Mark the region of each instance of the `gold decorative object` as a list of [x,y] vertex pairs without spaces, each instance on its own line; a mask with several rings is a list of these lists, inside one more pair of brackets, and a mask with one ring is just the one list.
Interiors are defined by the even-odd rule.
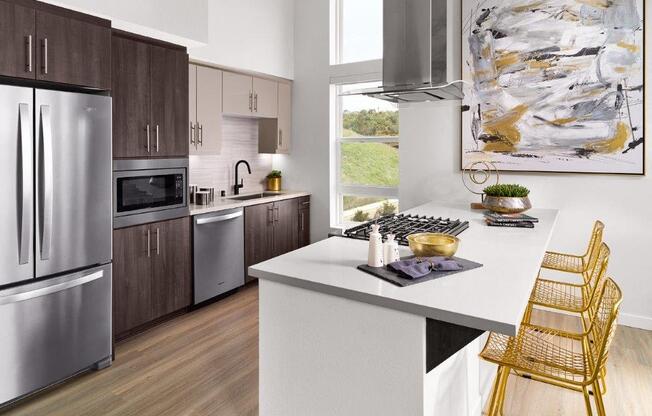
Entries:
[[457,237],[446,234],[438,233],[416,233],[407,236],[409,247],[417,257],[430,257],[437,256],[450,257],[454,255],[458,248],[460,240]]
[[270,191],[274,191],[276,192],[281,191],[282,182],[282,178],[280,177],[275,177],[271,178],[267,178],[267,190]]
[[587,414],[592,415],[590,395],[594,396],[598,415],[606,415],[599,380],[605,373],[606,363],[611,342],[615,333],[617,316],[622,299],[622,293],[618,285],[610,278],[603,281],[599,293],[593,300],[595,313],[587,330],[579,334],[572,333],[530,324],[522,324],[516,337],[493,333],[489,337],[480,357],[499,366],[493,387],[488,414],[493,416],[502,414],[508,377],[512,373],[537,381],[583,393]]
[[483,189],[495,180],[494,186],[498,184],[500,179],[499,172],[495,165],[489,161],[477,161],[469,164],[463,169],[462,180],[465,187],[473,194],[480,195],[481,199],[481,203],[471,203],[471,209],[483,209],[484,194]]
[[532,207],[531,203],[528,197],[498,197],[485,195],[483,199],[483,207],[491,211],[506,214],[514,214],[526,211]]

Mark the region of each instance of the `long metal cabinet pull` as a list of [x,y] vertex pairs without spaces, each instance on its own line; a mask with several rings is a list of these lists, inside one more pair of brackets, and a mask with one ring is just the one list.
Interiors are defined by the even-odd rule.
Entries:
[[305,223],[304,218],[305,220],[305,214],[302,212],[300,212],[300,230],[303,231],[305,230]]
[[190,123],[190,143],[195,145],[195,149],[196,147],[195,134],[195,123],[191,122]]
[[32,223],[31,210],[33,195],[33,186],[32,181],[27,179],[31,176],[32,166],[32,156],[29,150],[31,147],[31,138],[30,125],[31,119],[29,113],[29,104],[21,103],[19,106],[20,130],[21,148],[21,159],[22,173],[21,177],[22,191],[20,244],[19,251],[19,264],[28,264],[31,250],[30,243],[30,237],[32,233],[31,225]]
[[249,95],[249,110],[252,111],[253,111],[253,92],[250,92]]
[[282,129],[279,129],[279,138],[278,147],[282,147],[283,139],[283,133]]
[[200,146],[203,147],[203,125],[201,124],[199,124],[199,128],[198,135],[199,136],[198,141]]
[[151,257],[151,231],[148,227],[147,232],[147,257]]
[[274,222],[276,222],[280,221],[280,210],[278,206],[275,206],[274,209],[275,214],[274,217]]
[[159,125],[157,125],[155,126],[156,134],[156,151],[158,154],[159,150]]
[[53,150],[52,137],[51,110],[49,105],[41,105],[41,130],[42,140],[43,168],[41,173],[42,181],[43,199],[40,204],[42,221],[41,226],[41,260],[48,260],[50,255],[52,230],[53,192]]
[[239,212],[236,212],[224,215],[206,218],[201,218],[196,220],[196,224],[199,225],[207,224],[224,221],[244,216],[242,211],[237,211]]
[[44,74],[48,74],[48,39],[44,37],[43,44],[43,57],[44,61],[43,64],[43,68]]
[[160,255],[160,230],[157,226],[156,233],[156,251],[157,255]]
[[254,93],[254,111],[257,112],[258,112],[258,105],[257,107],[258,101],[258,94],[256,93]]
[[32,72],[32,35],[28,35],[26,44],[27,50],[27,63],[26,68],[27,72]]
[[50,286],[32,290],[30,291],[4,296],[0,296],[0,305],[15,303],[59,292],[89,283],[104,277],[104,271],[100,270],[81,277],[74,280],[64,282]]
[[150,133],[150,126],[148,123],[146,126],[146,134],[147,138],[146,147],[148,153],[150,153],[151,134]]

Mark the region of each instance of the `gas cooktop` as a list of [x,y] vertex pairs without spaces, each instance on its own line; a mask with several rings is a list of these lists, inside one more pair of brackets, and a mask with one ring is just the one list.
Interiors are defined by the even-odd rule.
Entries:
[[381,235],[394,234],[396,239],[400,245],[408,246],[407,236],[411,234],[428,232],[435,233],[442,233],[457,236],[469,227],[469,222],[456,219],[400,214],[392,214],[359,225],[344,231],[342,236],[362,240],[368,240],[371,232],[371,225],[376,224],[380,225],[380,231]]

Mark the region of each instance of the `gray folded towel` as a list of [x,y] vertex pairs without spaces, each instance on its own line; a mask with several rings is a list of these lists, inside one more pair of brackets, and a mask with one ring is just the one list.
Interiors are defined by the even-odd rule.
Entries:
[[388,269],[397,273],[402,277],[410,279],[416,279],[427,276],[432,271],[456,271],[464,269],[458,262],[450,258],[442,257],[431,257],[429,258],[416,258],[394,262],[387,265]]

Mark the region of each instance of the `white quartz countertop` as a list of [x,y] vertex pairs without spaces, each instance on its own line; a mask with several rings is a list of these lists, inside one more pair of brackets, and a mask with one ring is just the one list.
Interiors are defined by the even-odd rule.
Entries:
[[[289,199],[297,198],[311,195],[307,192],[289,191],[281,191],[272,196],[241,201],[230,199],[231,198],[238,197],[234,195],[221,198],[217,196],[214,202],[208,205],[189,204],[191,216],[204,214],[243,207],[267,203]],[[244,193],[238,196],[244,196],[263,193],[262,192],[250,193]]]
[[[366,263],[368,245],[366,241],[337,237],[332,237],[303,248],[250,267],[248,272],[252,276],[398,310],[468,327],[511,335],[516,334],[556,222],[558,211],[550,209],[531,209],[527,214],[539,218],[539,222],[534,229],[489,227],[484,223],[482,211],[474,211],[462,206],[445,206],[434,203],[429,203],[407,211],[407,213],[455,219],[468,220],[471,226],[459,235],[461,242],[456,256],[482,263],[484,267],[405,287],[399,287],[356,269],[358,265]],[[407,247],[401,247],[401,256],[412,254]]]

